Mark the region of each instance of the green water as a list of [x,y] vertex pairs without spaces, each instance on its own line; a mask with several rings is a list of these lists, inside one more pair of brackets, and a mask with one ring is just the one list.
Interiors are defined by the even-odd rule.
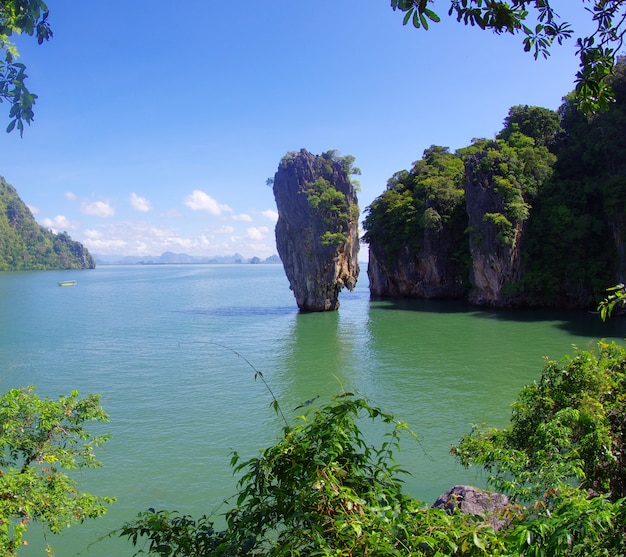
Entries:
[[[247,458],[273,442],[281,429],[281,420],[271,409],[272,396],[264,384],[253,376],[260,370],[289,420],[295,416],[294,407],[317,395],[323,403],[344,390],[358,391],[409,424],[420,435],[418,444],[408,438],[397,458],[412,474],[406,485],[411,494],[428,503],[456,483],[485,483],[479,471],[461,469],[448,454],[449,447],[476,422],[505,425],[518,390],[539,376],[545,355],[556,360],[573,351],[572,346],[587,347],[600,338],[623,339],[626,323],[617,319],[603,324],[597,316],[582,312],[485,312],[457,302],[370,301],[364,274],[355,292],[342,294],[339,313],[299,314],[281,266],[267,265],[104,267],[82,272],[0,273],[0,390],[35,384],[40,395],[55,397],[76,388],[83,394],[98,392],[112,420],[99,429],[112,433],[112,440],[98,453],[105,467],[77,476],[86,490],[113,496],[118,500],[105,518],[69,529],[63,537],[51,539],[57,555],[131,555],[130,547],[113,537],[92,543],[148,507],[176,509],[184,513],[202,514],[227,510],[222,502],[234,493],[236,481],[228,465],[232,449]],[[30,545],[22,555],[42,555],[35,525],[29,532]],[[57,287],[57,280],[78,280],[75,287]]]

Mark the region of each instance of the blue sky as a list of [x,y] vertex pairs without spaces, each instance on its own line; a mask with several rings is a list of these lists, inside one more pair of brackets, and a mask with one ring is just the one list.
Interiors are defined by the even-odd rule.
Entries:
[[[286,152],[305,148],[315,154],[331,149],[356,156],[355,165],[362,169],[359,203],[362,210],[384,191],[389,176],[420,159],[425,148],[437,143],[455,149],[468,145],[474,137],[494,137],[510,107],[519,103],[557,109],[563,96],[572,90],[577,66],[573,42],[554,49],[550,59],[536,61],[522,50],[521,38],[497,36],[464,26],[445,16],[450,2],[437,1],[434,6],[444,20],[427,31],[402,26],[402,15],[391,10],[389,0],[245,1],[189,0],[181,3],[158,0],[48,0],[54,39],[40,47],[32,40],[18,40],[22,60],[28,67],[30,89],[39,95],[34,123],[23,134],[0,132],[1,174],[14,186],[40,223],[56,231],[66,231],[95,254],[158,255],[165,251],[201,255],[269,256],[276,253],[274,234],[276,208],[271,188],[266,185]],[[582,2],[559,0],[563,18],[576,23],[582,11]],[[6,105],[0,105],[0,125],[6,127]]]

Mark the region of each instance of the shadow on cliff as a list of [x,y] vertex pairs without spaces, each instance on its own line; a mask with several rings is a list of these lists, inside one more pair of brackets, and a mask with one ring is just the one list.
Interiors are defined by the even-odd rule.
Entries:
[[371,298],[371,309],[382,310],[408,311],[426,313],[464,313],[471,314],[479,319],[509,321],[544,322],[552,322],[554,327],[578,336],[620,341],[624,340],[626,336],[626,316],[618,316],[603,322],[598,314],[582,310],[536,309],[517,309],[513,310],[481,309],[461,300],[434,300],[412,299]]

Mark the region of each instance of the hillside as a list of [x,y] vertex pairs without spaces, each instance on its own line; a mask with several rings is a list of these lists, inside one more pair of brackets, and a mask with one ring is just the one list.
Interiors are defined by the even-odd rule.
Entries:
[[5,179],[0,176],[0,271],[28,270],[71,269],[88,269],[95,268],[95,261],[84,246],[78,242],[72,240],[66,232],[59,234],[54,234],[36,222],[30,210],[20,198],[14,187],[7,183]]

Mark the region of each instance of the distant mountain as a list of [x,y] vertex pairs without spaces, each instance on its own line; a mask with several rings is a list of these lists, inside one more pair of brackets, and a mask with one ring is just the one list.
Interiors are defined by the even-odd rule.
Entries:
[[276,255],[271,256],[264,260],[255,257],[248,259],[237,253],[229,256],[192,256],[185,254],[179,254],[171,252],[165,252],[159,256],[126,256],[104,255],[94,255],[96,262],[101,265],[156,265],[179,264],[232,264],[236,263],[247,264],[276,264],[281,263],[280,258]]
[[28,270],[71,269],[87,269],[95,268],[95,261],[84,246],[80,243],[72,240],[66,232],[55,234],[36,222],[30,210],[21,199],[14,187],[7,183],[5,179],[0,176],[0,271]]

